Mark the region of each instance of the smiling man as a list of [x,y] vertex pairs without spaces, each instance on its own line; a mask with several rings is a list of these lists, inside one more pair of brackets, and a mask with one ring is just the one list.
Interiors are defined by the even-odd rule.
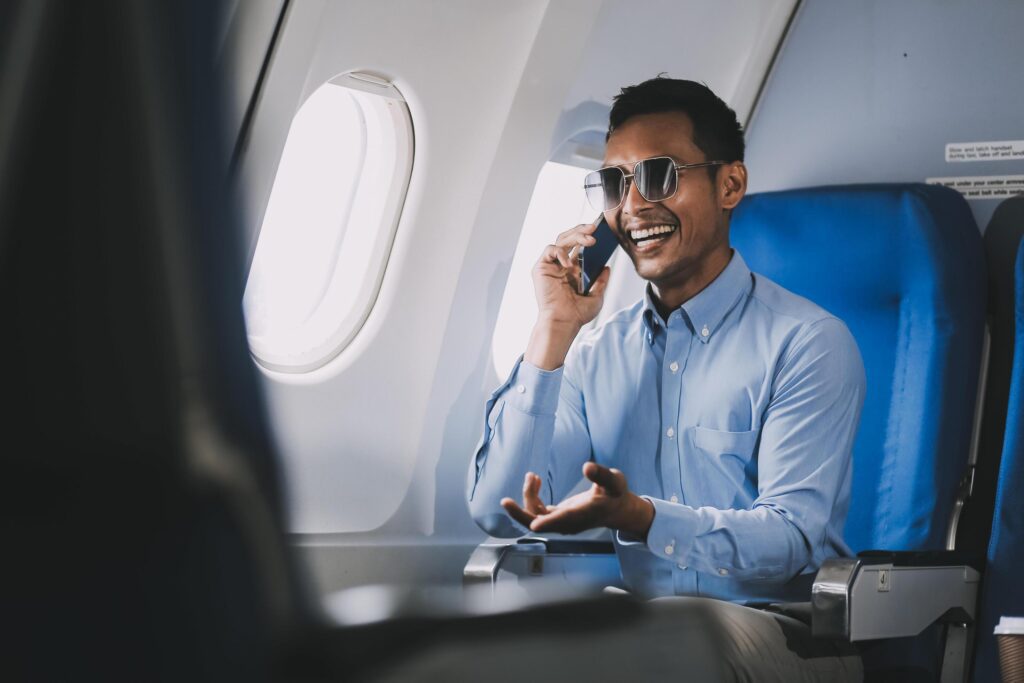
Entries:
[[[729,242],[729,219],[747,188],[743,134],[734,112],[703,84],[658,77],[622,90],[611,111],[604,168],[586,177],[588,197],[604,215],[640,276],[649,283],[643,299],[576,339],[601,308],[609,272],[602,272],[588,297],[577,294],[574,250],[594,244],[593,225],[572,227],[544,250],[532,273],[540,312],[525,353],[505,383],[488,400],[484,437],[469,468],[468,499],[475,521],[491,535],[516,536],[527,531],[573,533],[596,527],[612,528],[624,581],[631,591],[646,597],[703,596],[739,602],[807,600],[814,573],[825,559],[849,554],[841,537],[849,502],[852,447],[866,386],[858,347],[844,324],[821,308],[751,271]],[[721,602],[730,613],[725,621],[747,624],[739,638],[783,646],[800,627],[813,651],[806,627],[794,621],[779,642],[781,616]],[[782,677],[815,673],[834,679],[858,675],[859,664],[849,652],[817,651],[810,659],[798,657]],[[586,492],[563,499],[580,481],[580,471],[592,483]]]

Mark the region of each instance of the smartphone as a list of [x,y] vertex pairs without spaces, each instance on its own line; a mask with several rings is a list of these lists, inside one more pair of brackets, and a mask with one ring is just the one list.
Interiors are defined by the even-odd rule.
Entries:
[[579,283],[579,292],[584,295],[588,295],[593,281],[597,279],[619,244],[618,240],[602,214],[596,221],[597,227],[592,236],[597,240],[594,245],[580,249],[577,256],[579,263],[581,275]]

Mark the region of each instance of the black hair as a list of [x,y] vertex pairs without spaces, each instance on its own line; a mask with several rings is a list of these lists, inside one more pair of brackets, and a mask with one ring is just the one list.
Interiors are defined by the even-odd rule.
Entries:
[[[706,156],[706,161],[717,160],[729,162],[744,160],[745,147],[743,130],[734,111],[705,85],[692,81],[668,78],[660,75],[633,86],[624,87],[615,98],[610,113],[607,140],[615,130],[630,118],[639,115],[675,111],[685,113],[692,122],[693,142]],[[715,169],[709,167],[709,172],[714,173]]]

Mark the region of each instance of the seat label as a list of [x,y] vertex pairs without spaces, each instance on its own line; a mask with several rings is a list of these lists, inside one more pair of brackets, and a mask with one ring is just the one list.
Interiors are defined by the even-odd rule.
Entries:
[[966,199],[996,199],[1020,195],[1024,195],[1024,175],[999,175],[995,176],[972,176],[927,178],[925,182],[929,184],[946,186],[959,191]]
[[950,162],[1000,161],[1007,160],[1024,160],[1024,140],[1012,140],[1010,141],[978,142],[968,142],[948,143],[945,147],[945,161]]

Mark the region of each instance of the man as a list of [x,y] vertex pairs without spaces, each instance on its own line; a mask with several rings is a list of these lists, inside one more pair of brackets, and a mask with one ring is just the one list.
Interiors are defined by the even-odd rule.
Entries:
[[[567,230],[545,249],[532,273],[540,311],[525,354],[488,403],[484,439],[471,464],[467,493],[474,520],[491,535],[516,536],[527,531],[573,533],[596,527],[612,528],[624,582],[634,592],[646,597],[685,595],[758,602],[808,599],[813,574],[826,558],[849,554],[841,537],[849,502],[852,446],[866,386],[858,347],[844,324],[816,305],[751,272],[729,243],[729,218],[747,188],[743,134],[734,112],[704,85],[658,77],[622,91],[611,110],[604,168],[586,178],[590,193],[648,288],[643,299],[576,340],[581,330],[600,311],[609,271],[602,272],[588,297],[577,294],[574,250],[594,244],[592,224]],[[580,469],[592,485],[584,493],[562,500],[580,480]],[[764,612],[736,606],[762,620]]]

